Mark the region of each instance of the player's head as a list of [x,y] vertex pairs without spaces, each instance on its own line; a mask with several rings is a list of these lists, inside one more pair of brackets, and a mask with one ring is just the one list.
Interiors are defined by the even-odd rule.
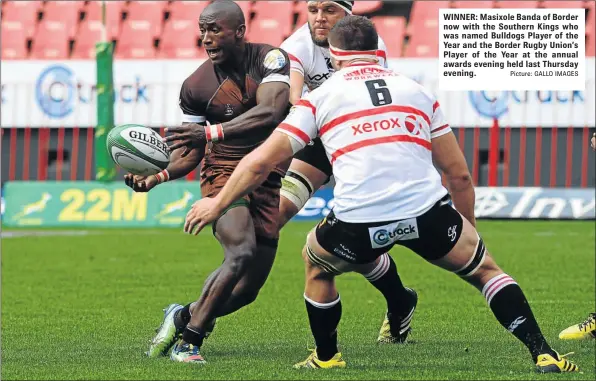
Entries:
[[378,62],[377,54],[378,46],[378,35],[375,26],[368,18],[360,16],[348,16],[339,21],[332,29],[329,34],[329,48],[333,66],[337,70],[342,68],[347,62],[358,60],[365,61]]
[[352,8],[355,1],[308,1],[308,23],[313,42],[317,45],[324,47],[328,47],[328,40],[327,40],[329,32],[337,22],[346,16],[352,14]]
[[237,47],[244,42],[244,37],[246,29],[244,15],[240,7],[234,2],[230,0],[216,0],[207,6],[200,16],[199,21],[199,26],[203,45],[206,50],[211,61],[217,64],[225,62],[228,58],[232,56]]

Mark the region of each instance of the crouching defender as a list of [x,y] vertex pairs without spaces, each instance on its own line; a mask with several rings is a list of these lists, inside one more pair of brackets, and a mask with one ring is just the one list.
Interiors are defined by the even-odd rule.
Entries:
[[[336,181],[334,210],[309,234],[303,252],[306,264],[305,300],[310,325],[317,349],[304,361],[294,367],[329,368],[347,366],[337,346],[337,328],[342,312],[340,297],[335,285],[335,277],[347,271],[366,272],[380,263],[383,253],[396,244],[407,247],[431,263],[456,274],[480,290],[497,320],[527,347],[539,372],[577,372],[578,367],[552,349],[544,337],[520,286],[494,262],[473,224],[474,192],[467,166],[453,133],[445,120],[439,104],[431,93],[413,81],[378,65],[375,54],[378,40],[374,24],[364,17],[350,16],[338,22],[328,36],[333,64],[338,70],[334,76],[299,102],[286,119],[260,147],[241,161],[223,189],[215,198],[205,198],[195,203],[185,219],[186,232],[198,231],[217,218],[234,200],[258,186],[273,166],[288,159],[318,136],[331,160]],[[447,175],[455,209],[433,162]]]

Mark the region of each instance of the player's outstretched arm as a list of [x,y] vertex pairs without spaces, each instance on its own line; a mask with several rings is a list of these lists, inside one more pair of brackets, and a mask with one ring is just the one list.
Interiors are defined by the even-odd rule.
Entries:
[[290,104],[294,105],[301,99],[304,87],[304,75],[296,70],[292,70],[290,74]]
[[289,103],[290,89],[287,83],[283,82],[269,82],[259,85],[257,91],[257,105],[251,109],[228,122],[222,124],[224,139],[245,134],[256,129],[268,128],[272,130],[280,123],[284,120]]
[[172,152],[170,156],[170,163],[166,169],[169,175],[169,180],[175,180],[186,176],[192,172],[200,163],[205,153],[205,148],[201,149],[198,148],[191,150],[184,157],[183,154],[186,148],[181,148]]
[[469,170],[466,162],[453,132],[450,132],[441,136],[432,139],[432,152],[433,160],[439,169],[445,174],[447,181],[447,185],[456,209],[474,226],[476,226],[474,210],[475,200],[475,194]]
[[285,161],[294,155],[294,150],[288,136],[280,132],[275,132],[260,146],[242,159],[218,195],[214,198],[204,198],[196,202],[187,214],[184,231],[196,235],[207,225],[219,217],[222,212],[236,200],[251,192],[263,183],[275,166]]

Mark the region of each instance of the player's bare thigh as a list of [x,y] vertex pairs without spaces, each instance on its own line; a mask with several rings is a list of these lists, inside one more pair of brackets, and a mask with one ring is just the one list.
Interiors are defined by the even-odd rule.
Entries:
[[285,188],[282,189],[280,203],[279,226],[282,227],[301,210],[305,203],[312,195],[316,191],[327,182],[328,176],[323,172],[310,164],[298,159],[294,158],[291,163],[289,170],[306,179],[312,189],[312,193],[309,193],[308,188],[298,182],[295,181],[295,186],[292,187],[292,190]]
[[460,237],[456,244],[448,254],[437,260],[430,262],[450,272],[458,273],[464,279],[476,286],[480,286],[484,284],[493,277],[502,272],[488,251],[481,253],[479,247],[483,244],[476,230],[468,220],[463,217],[463,225]]

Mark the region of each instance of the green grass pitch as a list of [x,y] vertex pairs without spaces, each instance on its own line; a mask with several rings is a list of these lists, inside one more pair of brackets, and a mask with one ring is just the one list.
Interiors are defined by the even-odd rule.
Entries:
[[222,262],[222,251],[208,229],[197,237],[186,236],[179,230],[90,230],[87,236],[48,236],[2,239],[2,379],[194,379],[540,379],[595,379],[595,341],[569,342],[558,340],[559,331],[582,320],[595,309],[595,231],[593,222],[497,222],[479,221],[479,228],[488,247],[502,268],[521,285],[548,340],[559,353],[576,352],[571,357],[580,367],[581,373],[546,377],[536,374],[527,350],[497,323],[479,292],[453,275],[428,264],[409,251],[397,248],[392,251],[404,282],[418,291],[420,299],[413,323],[412,344],[379,347],[375,341],[385,310],[383,297],[360,276],[351,274],[340,277],[338,283],[344,310],[339,329],[340,345],[348,365],[346,370],[316,371],[295,371],[290,366],[308,356],[307,347],[313,347],[302,296],[304,276],[300,253],[307,232],[315,223],[291,223],[283,232],[277,259],[270,277],[255,303],[228,317],[220,319],[213,335],[205,342],[203,353],[209,363],[205,366],[173,363],[167,358],[152,360],[142,356],[162,316],[162,308],[172,302],[186,303],[198,297],[204,278]]

